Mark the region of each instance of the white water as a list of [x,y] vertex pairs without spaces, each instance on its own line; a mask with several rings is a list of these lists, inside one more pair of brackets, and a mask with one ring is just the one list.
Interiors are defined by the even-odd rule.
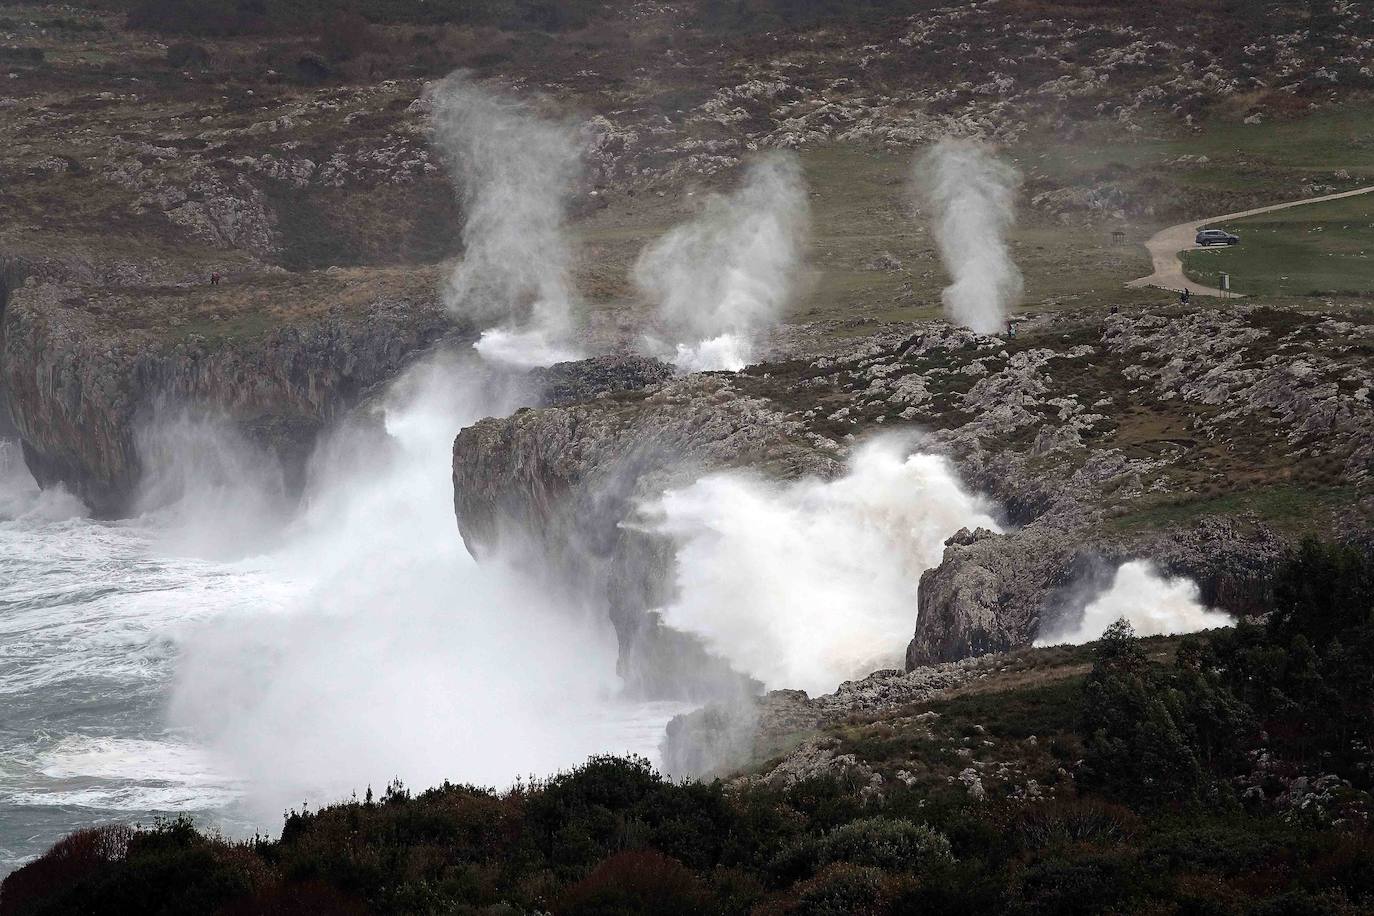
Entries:
[[709,197],[701,212],[644,248],[633,270],[633,278],[642,295],[656,304],[656,329],[645,337],[649,351],[686,371],[723,370],[736,371],[755,361],[762,339],[778,322],[794,290],[809,229],[809,204],[800,162],[795,153],[774,151],[751,162],[732,194]]
[[[345,429],[319,456],[307,507],[284,525],[254,499],[229,498],[259,492],[249,469],[233,488],[190,486],[181,502],[121,524],[88,520],[70,495],[38,492],[23,468],[10,460],[0,479],[0,871],[12,867],[73,829],[114,819],[148,821],[156,814],[186,812],[235,834],[278,829],[284,806],[328,802],[399,777],[417,787],[448,779],[505,786],[521,774],[545,774],[597,752],[638,752],[653,758],[673,704],[635,705],[618,699],[610,628],[570,602],[495,565],[477,566],[462,549],[452,514],[449,449],[457,429],[481,415],[513,408],[519,400],[474,366],[447,364],[418,367],[393,387],[382,428]],[[240,454],[236,445],[206,449],[214,424],[176,428],[161,480],[195,481],[209,454]],[[229,531],[240,544],[235,557],[215,531]]]
[[1129,620],[1137,636],[1174,635],[1233,625],[1235,621],[1226,613],[1207,608],[1202,602],[1199,586],[1190,579],[1162,576],[1149,561],[1135,560],[1122,564],[1116,571],[1112,584],[1085,606],[1081,620],[1067,627],[1058,629],[1037,639],[1034,645],[1081,644],[1100,638],[1107,628],[1120,619]]
[[833,691],[841,682],[886,667],[900,667],[917,617],[917,588],[922,572],[939,564],[945,539],[962,527],[998,529],[983,502],[965,491],[947,461],[937,456],[912,452],[909,438],[888,435],[856,450],[847,473],[835,481],[806,479],[782,485],[739,473],[710,475],[685,488],[669,492],[646,510],[654,528],[678,540],[677,600],[662,611],[667,624],[700,635],[710,648],[771,688],[802,688],[813,694]]

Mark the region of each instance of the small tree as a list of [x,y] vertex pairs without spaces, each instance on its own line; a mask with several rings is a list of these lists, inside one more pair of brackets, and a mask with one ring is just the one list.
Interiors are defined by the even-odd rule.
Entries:
[[1096,650],[1093,669],[1085,685],[1081,719],[1086,744],[1085,777],[1109,793],[1135,800],[1174,801],[1195,799],[1203,780],[1196,749],[1192,746],[1183,696],[1150,664],[1130,624],[1122,619],[1108,628]]

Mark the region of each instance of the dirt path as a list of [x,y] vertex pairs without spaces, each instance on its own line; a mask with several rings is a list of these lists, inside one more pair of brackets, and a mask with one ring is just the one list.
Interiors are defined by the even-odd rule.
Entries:
[[1284,203],[1182,223],[1162,230],[1149,239],[1145,244],[1152,258],[1154,271],[1151,275],[1129,282],[1128,287],[1138,288],[1150,286],[1173,290],[1189,289],[1195,295],[1222,296],[1221,290],[1199,285],[1187,279],[1183,272],[1180,254],[1184,251],[1197,249],[1194,240],[1197,231],[1204,226],[1303,205],[1345,198],[1374,192],[1374,186],[1339,193]]

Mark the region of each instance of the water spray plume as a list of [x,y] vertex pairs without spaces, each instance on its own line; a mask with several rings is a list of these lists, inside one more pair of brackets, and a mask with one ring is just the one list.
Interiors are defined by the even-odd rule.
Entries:
[[708,476],[645,507],[652,528],[678,541],[677,599],[662,611],[667,624],[702,637],[707,646],[770,688],[802,688],[814,693],[832,691],[844,680],[899,665],[917,617],[917,587],[922,572],[940,563],[945,539],[962,527],[998,528],[983,504],[964,490],[947,462],[936,455],[909,453],[909,441],[892,435],[858,448],[844,477],[829,482],[811,478],[781,485],[734,472]]
[[809,207],[800,162],[794,153],[774,152],[753,161],[745,172],[741,185],[730,195],[710,197],[700,215],[668,232],[642,252],[633,270],[633,278],[644,297],[657,304],[658,333],[649,337],[650,350],[686,370],[740,370],[755,359],[762,338],[779,320],[793,292],[808,231]]
[[1234,621],[1228,614],[1207,608],[1202,602],[1198,585],[1189,579],[1163,577],[1149,561],[1135,560],[1123,564],[1117,569],[1111,586],[1087,604],[1077,624],[1056,629],[1036,640],[1034,645],[1080,644],[1099,639],[1110,625],[1120,619],[1129,620],[1138,636],[1172,635],[1231,625]]
[[453,432],[487,413],[513,411],[519,399],[492,395],[492,375],[476,360],[439,357],[410,371],[392,386],[377,421],[341,431],[340,448],[322,448],[309,503],[282,546],[264,562],[281,575],[276,595],[255,613],[222,616],[190,631],[182,641],[171,710],[174,723],[209,747],[218,768],[242,781],[252,810],[261,818],[305,797],[328,800],[399,775],[411,784],[429,785],[453,778],[502,786],[520,772],[551,771],[607,749],[625,751],[628,743],[615,731],[618,712],[614,635],[602,609],[585,606],[577,596],[514,572],[494,556],[479,566],[464,550],[453,523],[450,471]]
[[446,287],[446,302],[455,314],[488,325],[476,347],[486,359],[521,367],[540,366],[578,358],[573,317],[575,298],[570,278],[571,253],[565,228],[567,201],[581,171],[581,146],[574,126],[540,117],[526,104],[479,85],[461,72],[441,81],[432,91],[434,139],[453,171],[464,202],[465,222],[462,234],[465,250]]
[[1023,278],[1010,253],[1005,233],[1015,223],[1015,196],[1020,178],[1014,167],[1002,161],[983,143],[946,137],[917,160],[912,176],[917,199],[933,210],[934,232],[943,262],[953,282],[941,294],[949,320],[984,335],[1003,330],[1009,309],[1017,303],[1023,291]]

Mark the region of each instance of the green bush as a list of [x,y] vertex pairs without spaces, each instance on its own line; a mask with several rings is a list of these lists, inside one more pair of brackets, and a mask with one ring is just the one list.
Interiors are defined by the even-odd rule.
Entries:
[[854,821],[836,828],[825,834],[818,843],[818,857],[822,863],[845,862],[893,871],[922,872],[934,866],[953,861],[949,840],[927,825],[914,823],[908,820],[874,817]]
[[801,886],[797,904],[791,912],[801,916],[874,916],[884,911],[884,873],[876,868],[843,863],[830,866],[815,877]]

